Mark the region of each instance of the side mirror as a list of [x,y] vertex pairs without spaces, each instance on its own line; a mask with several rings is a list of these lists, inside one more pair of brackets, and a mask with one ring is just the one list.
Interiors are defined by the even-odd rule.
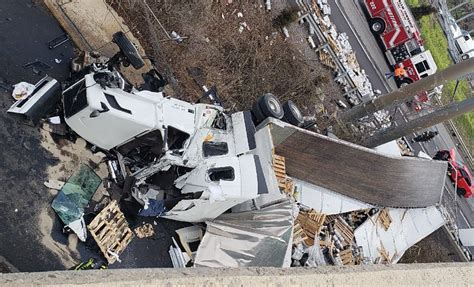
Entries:
[[90,118],[94,118],[99,116],[101,112],[102,113],[110,111],[109,110],[109,109],[105,103],[101,102],[101,106],[102,110],[95,110],[90,114]]
[[99,116],[101,112],[98,110],[94,110],[92,113],[91,111],[90,118],[94,118]]

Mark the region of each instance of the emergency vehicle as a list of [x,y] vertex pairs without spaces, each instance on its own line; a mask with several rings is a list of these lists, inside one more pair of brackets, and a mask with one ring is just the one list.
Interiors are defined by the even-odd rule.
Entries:
[[436,65],[430,51],[424,48],[422,39],[414,18],[404,0],[364,0],[365,5],[369,14],[369,25],[372,32],[379,37],[383,45],[384,51],[389,63],[394,67],[401,64],[407,72],[407,77],[396,82],[399,87],[419,80],[435,73],[437,69]]

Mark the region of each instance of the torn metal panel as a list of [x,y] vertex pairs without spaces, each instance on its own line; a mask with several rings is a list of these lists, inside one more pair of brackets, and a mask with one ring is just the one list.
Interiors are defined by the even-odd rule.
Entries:
[[252,120],[252,117],[249,111],[241,112],[232,114],[231,116],[233,128],[233,133],[235,145],[236,154],[242,154],[247,152],[256,148],[255,133],[255,127]]
[[397,263],[403,255],[406,250],[442,226],[446,221],[438,207],[432,206],[433,207],[410,209],[387,208],[386,211],[391,219],[390,225],[386,228],[378,218],[380,212],[374,215],[355,230],[354,235],[358,246],[362,246],[364,257],[373,263],[380,261],[391,263]]
[[296,198],[298,202],[317,211],[328,215],[344,213],[357,210],[371,208],[374,206],[363,202],[318,186],[297,179],[293,179],[296,187]]
[[401,207],[423,207],[435,205],[440,201],[444,184],[447,164],[439,161],[428,161],[416,158],[403,158],[384,155],[373,150],[340,140],[329,138],[294,126],[275,119],[268,119],[257,128],[262,129],[269,129],[272,137],[275,153],[285,157],[287,176],[299,179],[364,202],[380,206]]
[[459,229],[459,238],[463,246],[474,246],[474,228],[469,228],[465,229]]
[[384,154],[399,157],[401,157],[401,152],[399,147],[397,143],[398,142],[394,140],[392,141],[391,141],[376,147],[373,149],[382,154]]
[[35,124],[37,124],[41,118],[51,111],[60,100],[61,96],[61,86],[58,81],[48,76],[46,76],[37,83],[36,83],[34,88],[28,96],[17,101],[9,108],[8,112],[11,113],[23,115]]
[[293,205],[290,201],[286,200],[282,202],[266,207],[256,211],[250,211],[239,213],[232,213],[222,215],[213,221],[207,223],[207,230],[198,249],[195,260],[195,266],[200,267],[234,267],[257,266],[290,267],[290,263],[293,223]]
[[189,222],[202,222],[208,220],[212,220],[229,209],[236,205],[255,198],[261,193],[268,192],[258,156],[250,154],[246,154],[238,157],[228,157],[224,160],[221,158],[209,158],[189,173],[177,179],[175,183],[176,187],[181,189],[181,193],[185,194],[190,193],[202,192],[200,199],[194,199],[182,200],[171,210],[164,215],[165,218]]

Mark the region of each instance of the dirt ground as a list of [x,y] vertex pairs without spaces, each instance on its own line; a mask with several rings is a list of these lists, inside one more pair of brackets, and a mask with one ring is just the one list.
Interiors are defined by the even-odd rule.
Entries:
[[[297,42],[307,46],[305,39],[287,40],[279,29],[271,21],[280,14],[281,9],[274,9],[269,13],[261,3],[256,1],[218,1],[212,0],[190,1],[178,1],[156,0],[147,1],[148,7],[140,1],[127,1],[107,0],[126,21],[131,30],[145,47],[147,54],[153,58],[157,67],[165,76],[173,88],[175,97],[195,102],[203,95],[200,85],[216,86],[220,97],[223,101],[226,108],[232,111],[250,108],[254,100],[261,95],[268,92],[273,93],[282,101],[291,99],[297,104],[306,116],[318,116],[319,120],[318,124],[324,125],[324,115],[332,114],[336,108],[332,100],[343,94],[332,78],[331,72],[318,61],[314,61],[315,55],[306,56],[300,53],[301,49],[293,43]],[[173,31],[186,38],[179,44],[169,40],[160,23],[169,34]],[[322,113],[324,105],[326,113]],[[289,25],[299,25],[295,22]]]
[[428,263],[451,262],[461,262],[461,259],[457,253],[453,252],[454,248],[450,242],[449,236],[443,228],[439,228],[439,229],[422,240],[407,250],[399,262],[400,263]]

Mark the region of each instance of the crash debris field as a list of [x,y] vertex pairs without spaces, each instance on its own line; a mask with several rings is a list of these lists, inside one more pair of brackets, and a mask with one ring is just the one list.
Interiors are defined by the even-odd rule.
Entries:
[[[69,35],[66,40],[77,45],[67,81],[44,75],[35,83],[23,82],[12,87],[13,98],[2,102],[8,112],[2,118],[15,137],[32,138],[24,145],[46,160],[31,160],[36,166],[26,187],[38,193],[28,212],[31,228],[21,223],[30,247],[37,244],[39,263],[54,257],[54,264],[40,268],[28,266],[24,271],[153,267],[307,267],[397,263],[417,260],[411,248],[441,228],[447,220],[440,204],[447,164],[410,156],[409,146],[393,142],[395,151],[369,149],[339,138],[332,131],[336,116],[347,108],[378,95],[360,66],[345,33],[338,32],[332,23],[329,2],[312,0],[292,7],[282,0],[264,1],[158,1],[107,0],[90,3],[92,10],[81,9],[88,1],[61,3],[46,0],[47,6]],[[345,127],[344,131],[368,132],[371,128],[390,125],[387,112],[381,111],[357,126]],[[78,42],[93,39],[105,49],[86,49]],[[92,15],[102,15],[100,24],[78,20]],[[13,213],[23,212],[28,200],[20,199]],[[12,233],[15,221],[6,221]],[[21,259],[10,259],[13,263],[26,264]],[[411,258],[402,259],[408,249]],[[1,172],[2,177],[18,176]],[[44,173],[35,173],[35,169],[46,169]],[[411,180],[415,172],[421,180]]]

